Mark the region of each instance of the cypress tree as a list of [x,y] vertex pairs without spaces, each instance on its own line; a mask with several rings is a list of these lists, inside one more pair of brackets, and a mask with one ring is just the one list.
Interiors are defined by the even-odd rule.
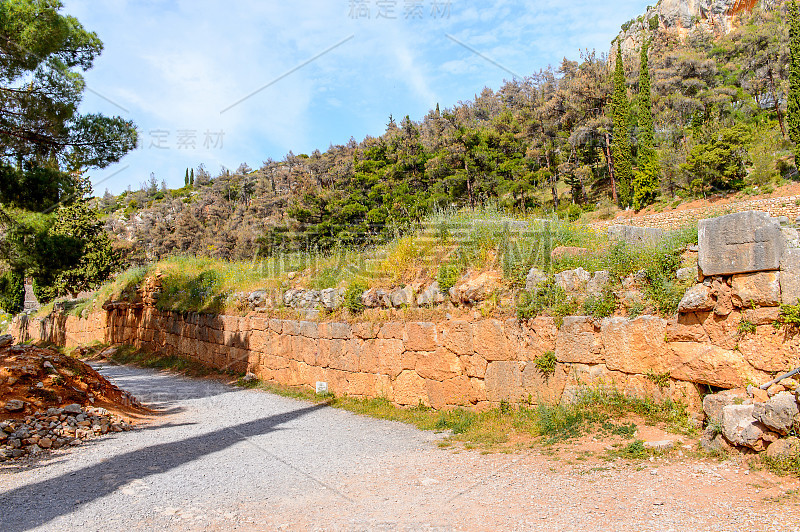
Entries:
[[23,273],[19,271],[9,271],[0,275],[0,308],[6,312],[12,314],[16,314],[24,310],[25,292],[25,278]]
[[787,117],[789,136],[792,141],[795,145],[795,165],[797,166],[800,161],[800,17],[796,3],[794,0],[790,3],[789,11],[790,54],[789,75],[789,86],[787,106]]
[[618,44],[615,69],[613,80],[612,113],[612,144],[611,148],[614,171],[617,184],[618,197],[620,205],[625,207],[630,205],[631,197],[631,181],[632,171],[630,139],[628,133],[630,110],[626,87],[626,82],[620,44]]
[[195,181],[194,178],[194,170],[192,167],[190,174],[190,183],[189,181],[190,186],[193,186]]
[[659,166],[656,152],[654,148],[654,135],[651,96],[651,85],[647,54],[649,45],[646,41],[642,46],[639,82],[638,139],[638,167],[632,183],[632,206],[638,210],[647,206],[654,202],[659,190]]
[[189,170],[187,167],[185,174],[185,186],[188,186],[189,184]]

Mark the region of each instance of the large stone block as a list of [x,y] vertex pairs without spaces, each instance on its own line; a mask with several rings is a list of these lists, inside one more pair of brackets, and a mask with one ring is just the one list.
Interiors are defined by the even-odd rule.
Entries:
[[406,349],[412,351],[434,351],[437,346],[437,340],[436,327],[434,323],[416,322],[410,322],[406,324],[407,339],[406,342]]
[[514,361],[496,361],[489,363],[486,372],[485,380],[487,397],[489,401],[496,402],[504,401],[516,402],[523,396],[521,363]]
[[464,320],[448,320],[441,325],[440,332],[443,345],[455,353],[461,355],[470,355],[474,353],[472,324],[468,321]]
[[760,382],[766,378],[768,381],[768,374],[762,373],[755,370],[747,363],[742,354],[736,351],[722,348],[714,345],[698,344],[691,342],[672,342],[669,346],[675,354],[675,365],[671,371],[671,376],[676,379],[726,388],[734,388],[744,386],[746,382]]
[[698,228],[699,248],[698,265],[704,276],[720,275],[775,270],[779,268],[785,245],[785,241],[777,220],[770,218],[767,213],[755,211],[747,211],[709,219],[700,220]]
[[780,281],[781,273],[777,271],[770,271],[768,272],[759,272],[735,275],[731,278],[731,285],[732,297],[734,305],[742,307],[751,307],[760,306],[765,307],[776,306],[781,303],[781,290]]
[[487,361],[500,360],[510,360],[514,355],[508,347],[502,323],[498,320],[494,319],[483,320],[475,324],[474,335],[474,346],[476,354],[483,356]]
[[393,384],[394,399],[395,403],[405,406],[416,406],[421,403],[427,405],[431,404],[427,397],[426,385],[426,381],[412,370],[405,370],[397,376]]
[[674,356],[665,342],[666,320],[653,316],[642,316],[632,320],[620,317],[605,318],[602,322],[601,329],[601,337],[604,348],[606,366],[611,370],[616,370],[631,374],[645,374],[649,372],[662,373],[669,370],[674,362]]
[[780,265],[781,271],[780,281],[781,297],[782,303],[787,304],[796,305],[800,296],[800,249],[793,249],[785,249]]
[[655,228],[620,225],[611,225],[608,229],[608,235],[609,239],[624,242],[630,246],[653,245],[657,244],[663,237],[664,233],[663,229]]
[[434,352],[420,352],[416,353],[416,358],[415,369],[418,375],[426,379],[442,381],[452,378],[461,373],[461,364],[458,356],[447,349],[440,348]]
[[568,316],[563,319],[563,323],[555,342],[555,351],[556,359],[560,362],[569,363],[598,364],[603,362],[602,345],[599,328],[595,326],[594,322],[590,317],[582,316]]

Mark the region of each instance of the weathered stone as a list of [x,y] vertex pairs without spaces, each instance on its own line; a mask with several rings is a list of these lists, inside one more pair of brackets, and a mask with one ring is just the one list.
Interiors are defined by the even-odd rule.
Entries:
[[609,239],[624,242],[630,246],[637,247],[643,245],[655,245],[664,237],[664,230],[657,228],[641,227],[622,225],[611,225],[608,229],[608,235]]
[[729,405],[722,408],[722,423],[723,435],[731,444],[750,448],[756,451],[761,451],[765,449],[768,443],[776,440],[778,436],[753,417],[754,405]]
[[449,293],[451,301],[455,304],[459,304],[472,305],[486,299],[500,287],[501,273],[494,271],[489,271],[481,274],[476,277],[461,283],[451,288]]
[[409,307],[413,305],[415,298],[413,289],[409,286],[395,289],[390,296],[392,306],[396,308]]
[[800,438],[794,437],[787,437],[789,438],[780,439],[772,443],[767,447],[766,456],[773,459],[790,459],[800,456]]
[[780,305],[781,299],[780,272],[758,272],[754,273],[733,275],[731,281],[731,289],[734,306],[742,307],[754,307],[759,306],[768,307]]
[[410,351],[435,351],[437,347],[437,333],[435,323],[413,322],[408,322],[406,325],[407,336],[405,348]]
[[647,281],[647,272],[645,269],[641,269],[628,275],[622,279],[621,283],[624,289],[629,290],[633,290],[642,288],[646,285]]
[[767,213],[755,211],[747,211],[709,219],[700,220],[698,227],[699,248],[698,265],[704,276],[721,275],[775,270],[779,267],[785,244],[784,238],[777,221],[769,217]]
[[711,287],[711,292],[716,301],[713,310],[715,315],[726,317],[734,310],[732,291],[729,285],[722,278],[718,277],[712,280]]
[[756,403],[753,412],[753,417],[771,429],[780,434],[784,435],[788,434],[792,427],[794,418],[799,413],[797,402],[793,393],[785,392],[781,392],[772,397],[766,403]]
[[586,294],[597,295],[601,294],[608,284],[610,279],[609,271],[601,270],[595,272],[590,280],[586,283]]
[[523,393],[522,382],[522,369],[519,362],[513,361],[495,361],[489,363],[486,372],[485,380],[487,397],[489,401],[496,402],[504,401],[514,402],[519,400]]
[[361,299],[365,307],[370,308],[391,308],[391,298],[389,293],[382,289],[378,288],[373,288],[363,292]]
[[5,334],[5,335],[0,336],[0,348],[3,348],[8,346],[12,344],[14,340],[13,336],[9,334]]
[[571,270],[567,270],[559,273],[554,276],[555,284],[568,293],[581,293],[585,292],[587,283],[591,280],[592,274],[581,267]]
[[397,404],[407,406],[416,406],[421,403],[429,406],[429,401],[426,393],[425,380],[412,370],[405,370],[398,375],[393,384],[394,396],[394,400]]
[[760,307],[762,308],[747,309],[743,315],[743,320],[757,326],[762,325],[771,325],[779,319],[780,315],[780,307]]
[[690,342],[673,342],[668,345],[676,355],[673,368],[670,373],[673,378],[681,380],[726,388],[734,388],[743,386],[747,381],[757,382],[765,378],[765,374],[759,373],[752,369],[740,353],[713,345],[701,344]]
[[536,267],[532,267],[529,271],[526,277],[526,282],[525,289],[529,291],[533,291],[543,282],[547,280],[548,276],[543,272]]
[[440,290],[438,282],[435,281],[421,292],[417,299],[417,306],[430,306],[439,304],[445,301],[444,295]]
[[78,415],[82,413],[82,406],[76,403],[72,403],[74,404],[69,404],[63,407],[63,413],[70,415]]
[[800,296],[800,249],[793,248],[785,249],[780,265],[781,273],[780,278],[781,300],[782,304],[789,304],[794,305],[798,304]]
[[343,301],[344,291],[343,289],[329,288],[327,289],[323,289],[320,293],[321,304],[326,310],[331,311],[335,310],[341,306]]
[[711,296],[711,288],[700,283],[689,288],[685,293],[678,306],[678,312],[682,313],[704,311],[708,311],[713,309],[716,303]]
[[674,355],[665,342],[666,320],[653,316],[642,316],[632,320],[622,317],[603,318],[601,326],[601,334],[606,366],[611,370],[616,370],[631,374],[646,374],[650,372],[661,373],[668,371],[674,364]]
[[443,345],[455,353],[461,355],[470,355],[474,353],[473,338],[473,326],[471,322],[464,320],[448,320],[441,325],[441,336]]
[[592,318],[584,316],[566,316],[556,338],[555,349],[556,359],[560,362],[569,363],[598,364],[603,362],[601,334]]
[[709,341],[709,338],[703,327],[702,322],[697,313],[692,312],[688,313],[682,313],[668,320],[666,331],[666,342],[696,342],[701,343]]
[[13,399],[6,401],[4,406],[5,410],[9,412],[19,412],[25,409],[25,403],[20,400]]
[[722,420],[722,411],[725,406],[732,405],[737,403],[742,404],[752,404],[744,390],[740,389],[734,389],[706,395],[703,399],[702,404],[708,425],[721,424]]
[[659,440],[657,441],[645,441],[643,445],[645,448],[662,451],[668,450],[674,448],[674,441],[670,440]]
[[487,361],[502,360],[510,360],[514,355],[509,348],[503,328],[503,324],[499,320],[493,319],[482,320],[474,325],[474,344],[475,353],[484,357]]

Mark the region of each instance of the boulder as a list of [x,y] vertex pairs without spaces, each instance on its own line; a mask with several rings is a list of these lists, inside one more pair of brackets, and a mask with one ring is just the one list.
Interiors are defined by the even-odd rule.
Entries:
[[722,411],[724,407],[735,404],[737,402],[744,404],[752,404],[744,390],[737,389],[726,390],[716,393],[706,395],[703,399],[703,411],[706,416],[707,425],[713,425],[722,422]]
[[535,267],[532,267],[529,271],[526,277],[526,282],[525,289],[528,291],[532,291],[536,289],[538,285],[547,280],[548,276],[543,272]]
[[684,313],[713,310],[717,302],[711,297],[711,288],[700,283],[689,288],[685,293],[678,306],[678,313]]
[[722,411],[722,423],[723,435],[731,444],[750,448],[756,451],[763,451],[769,443],[777,440],[778,436],[767,427],[753,417],[754,405],[729,405],[724,407]]
[[685,281],[693,279],[697,279],[698,275],[697,274],[697,267],[684,267],[677,270],[676,275],[677,280],[683,280]]
[[781,392],[771,397],[767,402],[754,404],[753,417],[762,423],[766,426],[782,435],[788,434],[792,428],[794,417],[799,413],[797,401],[794,394],[789,392]]
[[785,249],[780,265],[781,272],[780,279],[781,301],[784,304],[796,305],[800,296],[800,249]]
[[571,270],[567,270],[559,273],[554,276],[555,284],[563,289],[566,293],[581,293],[585,292],[587,283],[592,279],[592,274],[581,267]]
[[20,400],[11,399],[13,400],[7,400],[4,406],[5,410],[12,413],[17,412],[23,411],[25,407],[25,403]]
[[790,437],[788,438],[780,439],[772,443],[767,447],[766,456],[773,459],[779,459],[794,458],[800,455],[800,438],[794,437]]
[[413,305],[415,298],[413,289],[409,286],[395,289],[390,294],[391,305],[396,308],[409,307]]
[[0,348],[3,348],[8,346],[12,344],[14,340],[13,336],[9,334],[5,334],[5,335],[0,336]]
[[449,293],[451,301],[455,304],[461,304],[470,305],[486,299],[500,286],[500,272],[491,271],[485,272],[477,276],[451,288]]
[[430,306],[443,303],[445,299],[443,294],[440,289],[437,281],[434,282],[421,292],[417,299],[417,306]]
[[331,311],[335,310],[342,305],[344,294],[344,289],[329,288],[327,289],[323,289],[320,293],[321,304],[326,310]]
[[382,289],[378,288],[374,288],[368,290],[362,294],[362,302],[366,308],[391,308],[391,298],[389,293]]
[[698,227],[699,250],[698,267],[704,276],[721,275],[778,270],[785,245],[785,241],[778,222],[770,217],[767,213],[755,211],[748,211],[709,219],[700,220]]
[[664,230],[657,228],[641,227],[622,225],[611,225],[608,229],[608,236],[610,240],[620,241],[626,243],[627,245],[635,247],[643,245],[648,245],[652,246],[658,243],[664,237]]
[[733,275],[731,281],[731,295],[734,305],[740,307],[769,307],[778,306],[781,302],[781,290],[780,279],[781,273],[777,271],[761,272]]

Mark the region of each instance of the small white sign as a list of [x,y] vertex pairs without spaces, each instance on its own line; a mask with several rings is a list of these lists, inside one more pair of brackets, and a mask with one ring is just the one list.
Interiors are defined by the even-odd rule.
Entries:
[[328,383],[323,381],[317,381],[316,384],[316,393],[319,394],[324,394],[328,393]]

